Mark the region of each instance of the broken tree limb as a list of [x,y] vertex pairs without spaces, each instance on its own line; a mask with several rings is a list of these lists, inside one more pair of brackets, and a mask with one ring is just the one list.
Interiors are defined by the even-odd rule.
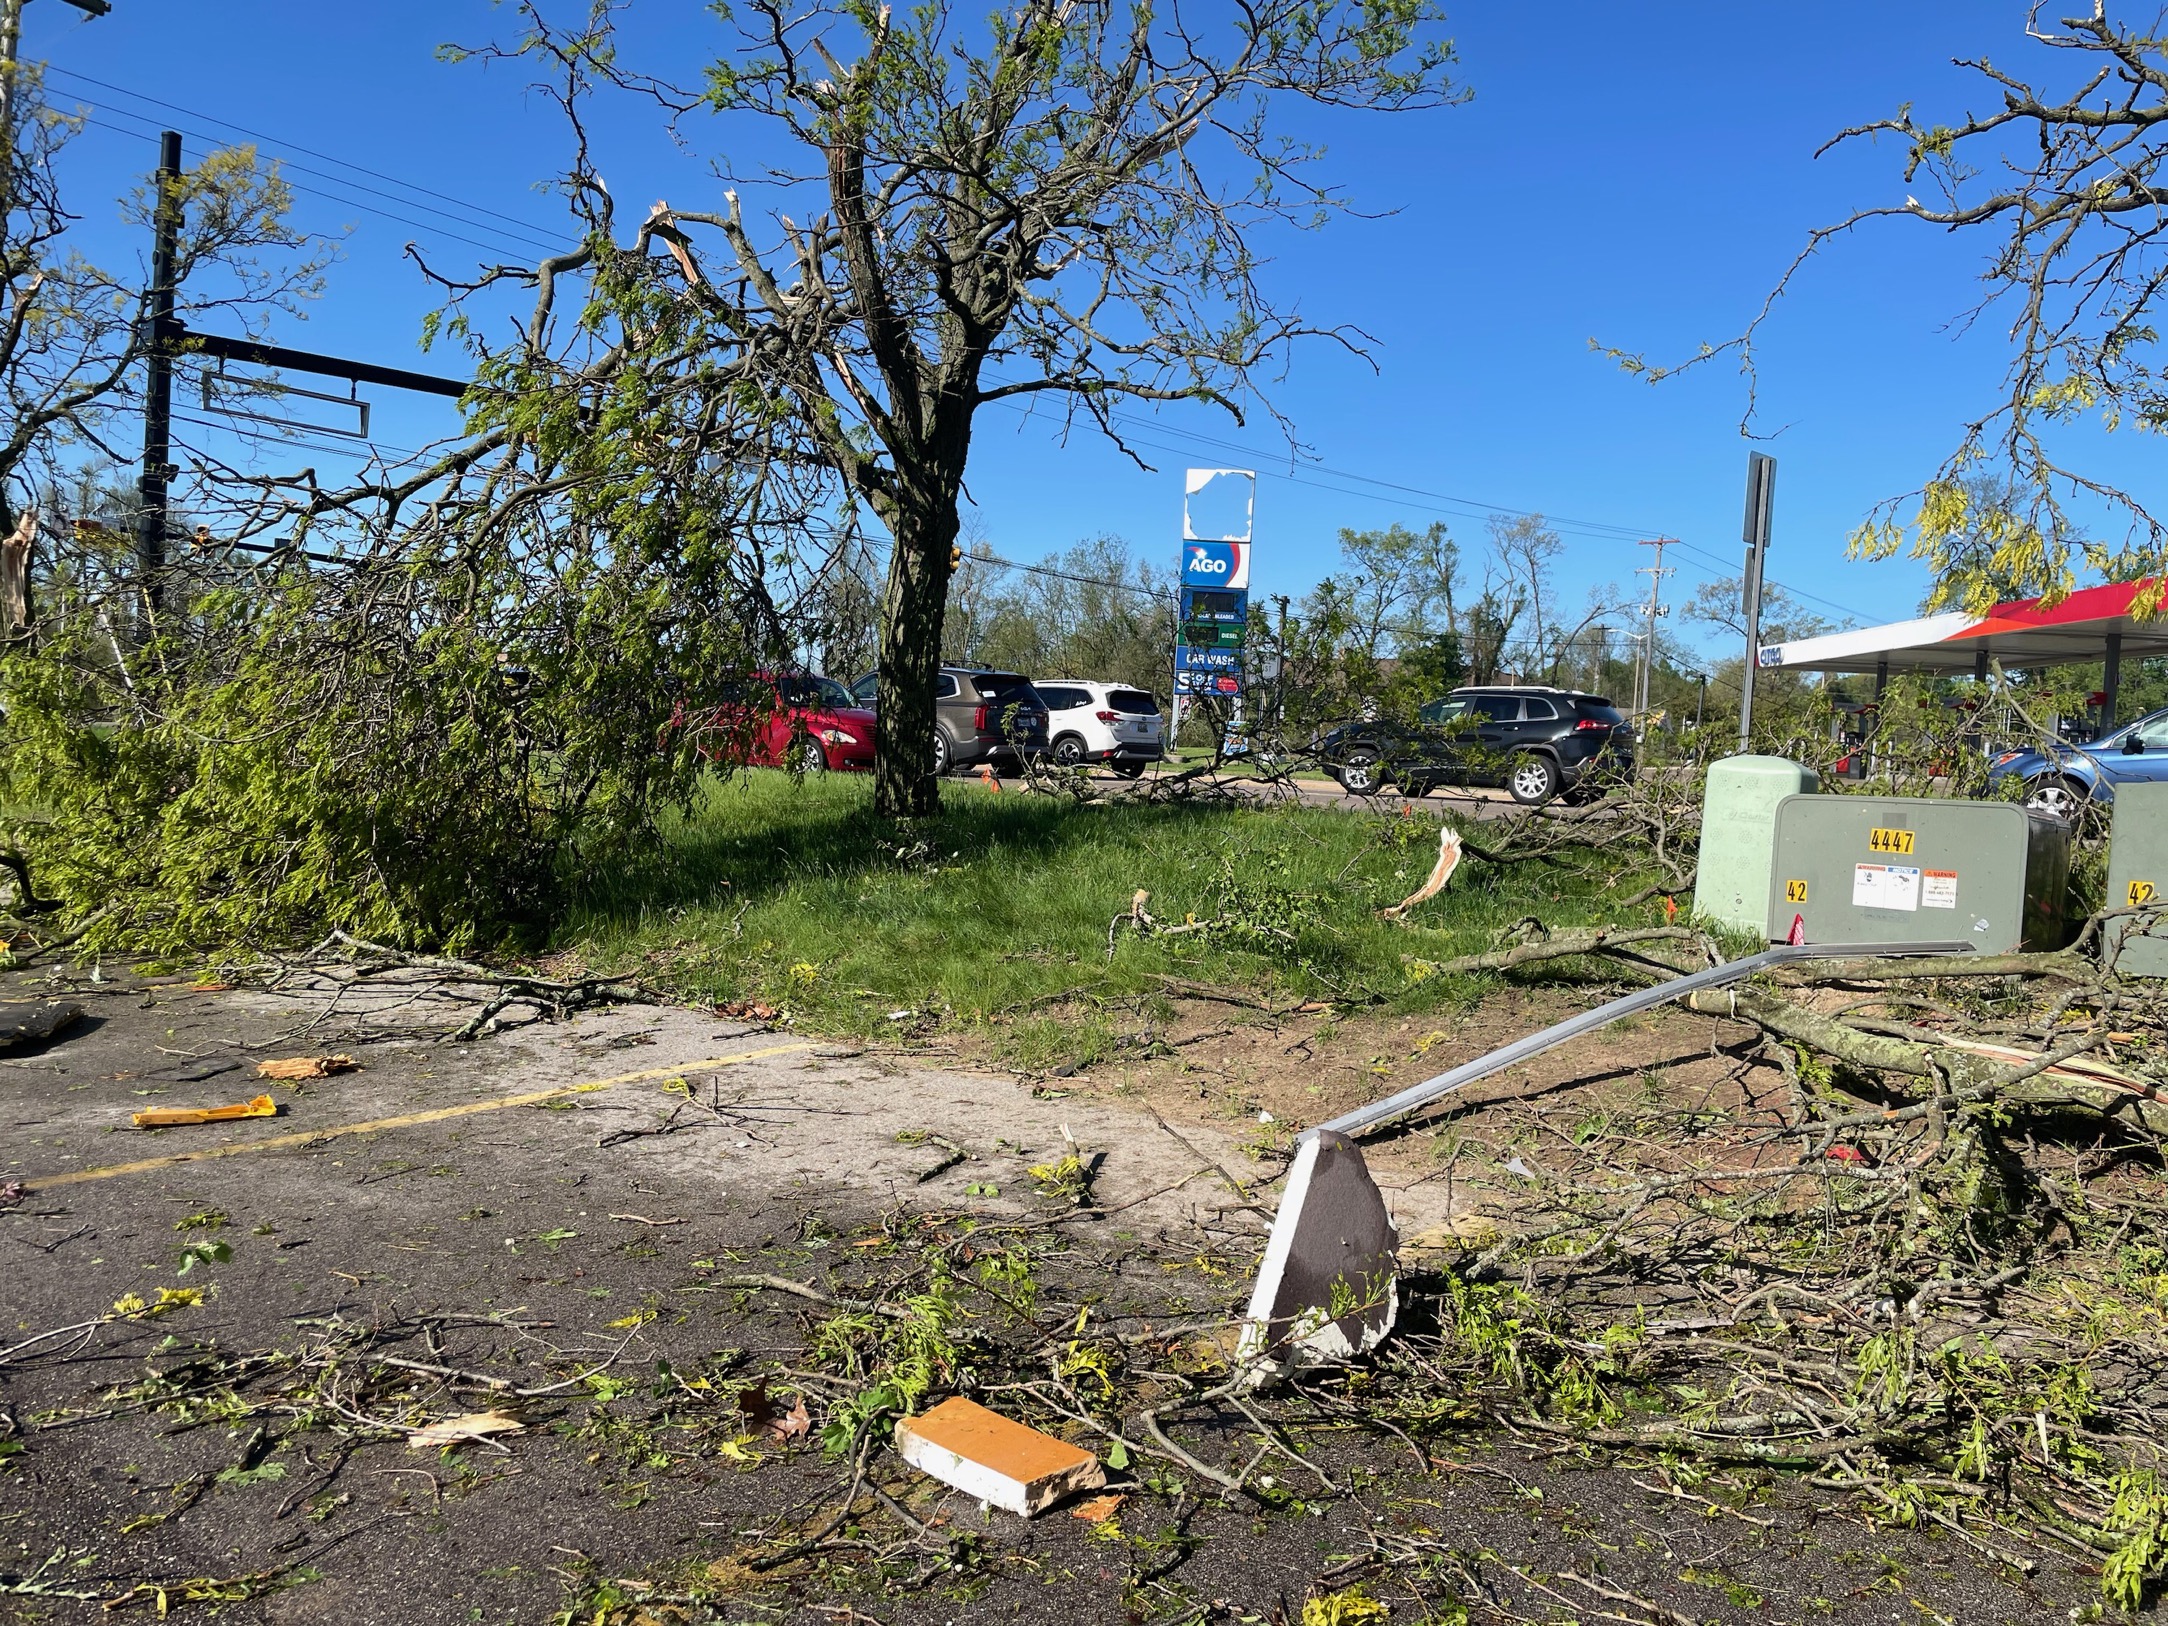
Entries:
[[[1211,932],[1228,924],[1223,916],[1204,921],[1192,917],[1173,925],[1165,925],[1146,908],[1151,895],[1148,889],[1139,888],[1134,891],[1131,908],[1111,917],[1107,932],[1107,955],[1110,962],[1114,957],[1119,930],[1126,922],[1139,937],[1150,936],[1172,937]],[[1277,927],[1251,925],[1248,929],[1255,934],[1273,937],[1291,945],[1296,941],[1292,934]]]
[[19,852],[0,848],[0,865],[13,874],[17,883],[18,896],[13,912],[22,916],[47,913],[63,907],[57,900],[41,899],[35,895],[28,861]]
[[1430,874],[1419,888],[1398,904],[1382,909],[1381,914],[1387,918],[1400,918],[1417,905],[1435,896],[1443,889],[1458,866],[1463,853],[1463,839],[1458,831],[1448,824],[1441,827],[1438,857]]
[[446,1036],[457,1041],[473,1040],[491,1029],[498,1015],[515,1004],[528,1004],[558,1019],[575,1010],[599,1005],[649,1003],[653,996],[636,983],[598,976],[563,981],[532,974],[497,970],[463,959],[410,953],[335,930],[304,959],[312,959],[336,944],[348,950],[348,958],[358,963],[365,955],[387,967],[433,972],[448,981],[469,983],[494,989],[474,1015]]
[[1776,980],[1790,987],[1835,982],[1875,982],[1925,978],[2015,976],[2048,978],[2087,983],[2097,980],[2098,968],[2071,951],[1926,958],[1904,962],[1869,960],[1839,960],[1808,969],[1787,970],[1776,974]]
[[2143,1076],[2079,1057],[2107,1039],[2105,1030],[2082,1034],[2044,1053],[1952,1037],[1931,1043],[1870,1033],[1759,989],[1704,989],[1689,995],[1687,1006],[1698,1013],[1748,1021],[1781,1038],[1857,1068],[1917,1079],[1947,1079],[1959,1103],[1992,1099],[2038,1106],[2088,1106],[2105,1113],[2127,1112],[2156,1131],[2168,1130],[2168,1086]]
[[1462,956],[1447,961],[1425,962],[1432,974],[1455,974],[1507,970],[1558,959],[1600,954],[1648,943],[1693,941],[1701,934],[1684,927],[1621,928],[1613,926],[1560,930],[1540,939],[1506,948]]

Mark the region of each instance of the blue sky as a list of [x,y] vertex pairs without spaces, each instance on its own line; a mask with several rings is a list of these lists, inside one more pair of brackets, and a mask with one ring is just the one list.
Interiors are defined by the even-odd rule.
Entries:
[[[1671,594],[1736,567],[1746,386],[1727,363],[1653,389],[1590,350],[1591,338],[1667,361],[1737,332],[1812,226],[1904,194],[1896,147],[1812,157],[1830,133],[1912,102],[1940,114],[1986,99],[1948,59],[1982,51],[2019,72],[2035,67],[2020,0],[1760,4],[1559,0],[1543,6],[1492,2],[1451,13],[1470,105],[1416,115],[1311,117],[1302,128],[1330,144],[1329,170],[1374,217],[1271,240],[1271,277],[1313,320],[1354,323],[1372,334],[1372,366],[1318,346],[1298,352],[1274,396],[1318,462],[1297,467],[1266,422],[1242,430],[1202,408],[1165,411],[1138,432],[1158,470],[1147,474],[1087,435],[1061,443],[1045,425],[997,407],[981,416],[969,483],[986,536],[1009,557],[1033,558],[1102,532],[1174,558],[1185,464],[1248,464],[1260,470],[1253,591],[1300,593],[1334,565],[1336,529],[1445,519],[1472,550],[1490,508],[1543,511],[1565,532],[1570,592],[1632,582],[1642,534],[1681,538]],[[436,45],[508,35],[516,19],[484,0],[293,6],[290,0],[115,0],[112,16],[88,22],[61,0],[33,0],[24,53],[52,64],[54,93],[90,108],[93,121],[70,162],[87,247],[108,258],[134,252],[106,203],[153,163],[158,124],[176,122],[194,155],[245,125],[294,166],[302,223],[343,238],[326,297],[275,335],[286,343],[410,365],[455,367],[416,350],[431,292],[401,252],[411,238],[452,267],[531,255],[558,225],[555,204],[536,190],[562,163],[566,134],[519,70],[440,62]],[[2004,361],[1994,322],[1961,337],[1950,326],[1973,296],[1981,246],[1894,221],[1869,230],[1810,268],[1765,334],[1759,400],[1781,469],[1772,574],[1832,614],[1882,621],[1910,614],[1925,585],[1916,565],[1847,563],[1843,538],[1875,502],[1917,486],[1991,400]],[[702,207],[717,187],[630,107],[598,125],[603,170],[618,198]],[[642,0],[633,10],[643,67],[691,80],[720,32],[694,0]],[[381,440],[412,447],[453,427],[448,405],[373,391]],[[2094,465],[2142,485],[2151,475],[2148,444],[2079,437]]]

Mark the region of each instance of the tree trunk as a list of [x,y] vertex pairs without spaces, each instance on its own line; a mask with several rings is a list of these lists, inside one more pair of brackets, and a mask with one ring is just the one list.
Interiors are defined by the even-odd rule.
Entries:
[[894,542],[884,596],[878,644],[875,788],[877,813],[888,818],[929,816],[940,811],[940,791],[934,774],[935,684],[940,664],[951,554],[959,529],[954,503],[933,505],[933,513],[899,508],[892,523]]

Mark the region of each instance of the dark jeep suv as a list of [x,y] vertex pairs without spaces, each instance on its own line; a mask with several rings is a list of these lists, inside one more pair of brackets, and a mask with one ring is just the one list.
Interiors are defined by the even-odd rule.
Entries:
[[1391,781],[1409,795],[1424,795],[1440,784],[1503,785],[1518,803],[1532,806],[1563,795],[1573,800],[1599,793],[1605,784],[1633,778],[1635,732],[1609,699],[1568,690],[1529,686],[1465,687],[1420,708],[1415,725],[1381,720],[1344,724],[1321,737],[1315,748],[1320,759],[1351,794],[1373,795]]

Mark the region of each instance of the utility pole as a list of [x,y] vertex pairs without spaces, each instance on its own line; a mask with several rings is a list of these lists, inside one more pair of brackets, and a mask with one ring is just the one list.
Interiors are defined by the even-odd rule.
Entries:
[[[11,169],[14,146],[13,137],[17,117],[20,41],[25,0],[0,0],[0,142],[6,142],[4,155]],[[91,17],[105,16],[111,10],[109,0],[68,0],[79,10]]]
[[180,224],[181,135],[167,130],[161,137],[151,288],[147,291],[141,337],[146,355],[144,433],[136,546],[138,573],[143,599],[140,627],[147,637],[160,602],[168,519],[173,351],[176,333],[174,277]]
[[1670,572],[1662,563],[1664,550],[1674,539],[1658,538],[1642,541],[1639,545],[1652,547],[1656,550],[1653,566],[1638,568],[1635,573],[1651,575],[1651,589],[1645,612],[1645,623],[1637,667],[1635,709],[1637,716],[1646,713],[1649,708],[1654,659],[1656,623],[1665,612],[1660,601],[1661,583]]
[[1284,743],[1286,724],[1284,708],[1286,689],[1286,638],[1290,597],[1285,594],[1271,595],[1271,602],[1276,606],[1278,614],[1275,642],[1275,660],[1272,726],[1282,737]]
[[1755,679],[1759,655],[1764,556],[1770,539],[1776,469],[1775,459],[1758,452],[1750,452],[1749,457],[1743,539],[1747,547],[1742,586],[1742,605],[1745,621],[1745,662],[1741,685],[1740,743],[1742,752],[1750,749]]
[[19,58],[23,8],[28,0],[0,0],[0,143],[4,143],[4,149],[0,149],[0,160],[4,160],[9,202],[13,201],[13,162],[15,150],[14,132],[18,110],[17,82],[20,74]]

